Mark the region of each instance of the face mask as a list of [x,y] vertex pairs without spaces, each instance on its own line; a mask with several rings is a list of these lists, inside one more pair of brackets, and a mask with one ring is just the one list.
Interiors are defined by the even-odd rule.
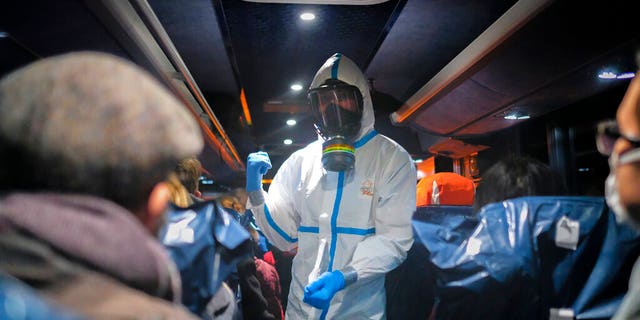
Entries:
[[613,154],[609,159],[610,173],[605,182],[605,197],[608,205],[614,213],[616,217],[616,221],[620,224],[626,224],[631,226],[640,232],[640,225],[631,217],[627,208],[622,204],[619,193],[618,184],[616,177],[616,168],[620,165],[631,163],[640,160],[640,149],[637,150],[631,151],[624,154],[619,158],[617,154]]
[[320,136],[325,140],[323,144],[322,163],[325,170],[338,172],[353,169],[355,162],[355,149],[353,145],[361,126],[362,110],[362,96],[358,88],[342,82],[330,82],[308,92],[312,112],[315,118],[315,127]]
[[620,197],[618,191],[617,181],[615,175],[613,168],[606,180],[605,185],[605,195],[606,201],[608,205],[614,213],[616,217],[616,221],[620,224],[629,224],[634,226],[634,228],[638,228],[637,227],[630,218],[627,210],[624,205],[620,201]]

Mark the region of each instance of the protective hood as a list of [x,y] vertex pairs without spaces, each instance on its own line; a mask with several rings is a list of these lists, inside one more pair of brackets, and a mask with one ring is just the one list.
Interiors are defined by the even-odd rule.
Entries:
[[373,130],[374,126],[374,114],[369,85],[366,78],[358,66],[350,59],[340,53],[336,53],[329,58],[316,73],[309,89],[315,89],[330,79],[339,80],[357,87],[362,95],[363,103],[363,112],[360,131],[358,132],[356,140]]

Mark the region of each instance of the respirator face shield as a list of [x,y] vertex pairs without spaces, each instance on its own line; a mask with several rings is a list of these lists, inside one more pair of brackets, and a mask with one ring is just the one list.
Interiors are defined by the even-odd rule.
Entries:
[[353,144],[360,130],[363,111],[363,99],[360,90],[356,87],[337,80],[330,80],[317,88],[309,90],[308,95],[315,121],[315,126],[318,133],[324,140],[322,152],[322,163],[325,169],[329,171],[339,172],[353,169],[355,162],[355,148]]
[[331,81],[331,80],[319,87],[309,90],[308,95],[315,121],[316,128],[321,137],[326,140],[339,136],[351,142],[356,138],[361,126],[361,122],[363,110],[363,99],[359,89],[356,87],[337,80]]

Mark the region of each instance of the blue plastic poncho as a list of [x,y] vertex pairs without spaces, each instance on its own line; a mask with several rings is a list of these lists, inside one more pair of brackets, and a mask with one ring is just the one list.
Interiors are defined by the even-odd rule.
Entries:
[[166,246],[180,272],[182,283],[182,300],[186,307],[196,314],[201,315],[206,305],[220,287],[223,282],[235,268],[237,262],[242,258],[250,254],[250,246],[242,244],[250,238],[248,232],[215,201],[198,202],[187,209],[171,206],[167,215],[167,222],[160,233],[161,242]]
[[590,197],[523,197],[485,206],[478,215],[476,228],[468,228],[474,221],[456,214],[438,221],[437,215],[416,215],[414,225],[417,236],[430,253],[430,261],[436,273],[436,319],[460,318],[471,319],[548,319],[550,314],[572,314],[577,319],[606,319],[613,315],[627,289],[627,283],[633,263],[640,252],[639,236],[628,227],[616,224],[614,215],[610,213],[602,198]]

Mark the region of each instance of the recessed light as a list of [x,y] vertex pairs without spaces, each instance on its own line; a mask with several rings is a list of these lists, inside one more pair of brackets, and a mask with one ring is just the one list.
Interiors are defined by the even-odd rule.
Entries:
[[629,79],[635,77],[635,73],[631,72],[628,72],[620,74],[615,78],[620,79]]
[[310,12],[305,12],[300,15],[300,19],[304,20],[305,21],[310,21],[315,19],[315,14],[314,14]]
[[302,90],[303,86],[297,83],[292,85],[291,86],[290,88],[295,91],[299,91]]
[[291,145],[293,143],[292,139],[286,139],[282,142],[286,145]]
[[297,124],[297,121],[294,119],[288,119],[286,122],[287,125],[289,126],[293,126]]
[[529,115],[525,115],[509,114],[511,115],[506,115],[505,114],[504,119],[511,120],[522,120],[529,119],[530,117]]
[[522,120],[529,119],[530,115],[520,109],[512,110],[514,109],[511,110],[504,113],[503,118],[507,120]]
[[614,73],[609,71],[604,71],[599,74],[598,75],[599,78],[604,79],[614,79],[618,76]]

